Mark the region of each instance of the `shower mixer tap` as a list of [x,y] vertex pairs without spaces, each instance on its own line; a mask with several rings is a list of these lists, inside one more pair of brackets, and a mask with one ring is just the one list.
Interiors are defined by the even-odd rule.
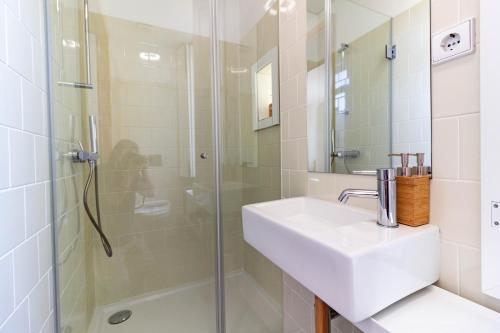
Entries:
[[86,151],[83,147],[81,141],[78,141],[79,149],[76,149],[65,155],[71,157],[74,163],[96,162],[99,157],[98,151],[97,130],[97,124],[95,115],[90,115],[89,117],[90,151]]
[[[83,204],[90,221],[99,235],[102,244],[107,256],[112,257],[113,253],[111,245],[103,230],[101,219],[99,199],[99,192],[98,169],[97,161],[99,157],[98,151],[97,124],[95,115],[89,116],[90,151],[86,151],[83,147],[82,143],[78,140],[79,148],[68,153],[66,156],[70,157],[74,163],[83,163],[87,162],[89,166],[89,174],[86,181],[83,194]],[[95,208],[96,212],[95,217],[88,204],[88,194],[92,180],[94,178],[95,198]]]

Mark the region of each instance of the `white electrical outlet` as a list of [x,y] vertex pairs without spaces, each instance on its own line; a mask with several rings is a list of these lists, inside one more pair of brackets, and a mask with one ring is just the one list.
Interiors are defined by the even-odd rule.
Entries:
[[437,33],[432,36],[432,63],[435,65],[460,57],[473,53],[475,49],[475,19],[472,18],[458,25]]

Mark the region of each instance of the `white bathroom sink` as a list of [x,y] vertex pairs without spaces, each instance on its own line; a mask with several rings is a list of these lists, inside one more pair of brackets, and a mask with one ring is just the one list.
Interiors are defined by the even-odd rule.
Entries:
[[395,302],[437,281],[439,277],[439,231],[436,226],[430,225],[414,228],[401,225],[397,228],[386,228],[376,225],[376,216],[373,212],[308,197],[302,197],[248,205],[243,207],[243,219],[244,239],[283,270],[321,298],[334,309],[352,322],[358,322],[371,316]]

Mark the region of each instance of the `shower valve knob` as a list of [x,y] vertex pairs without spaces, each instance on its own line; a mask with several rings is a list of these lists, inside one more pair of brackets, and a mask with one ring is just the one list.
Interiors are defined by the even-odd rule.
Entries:
[[208,159],[208,153],[204,152],[200,154],[200,158],[202,159],[206,159],[204,160]]

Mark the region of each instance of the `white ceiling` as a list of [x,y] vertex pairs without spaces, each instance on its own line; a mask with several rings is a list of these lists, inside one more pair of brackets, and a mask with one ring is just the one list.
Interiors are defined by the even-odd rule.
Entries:
[[[143,0],[139,3],[135,0],[95,0],[89,2],[90,11],[109,16],[193,34],[208,36],[210,29],[210,13],[208,0]],[[266,7],[278,0],[221,0],[219,6],[219,22],[221,26],[221,39],[233,42],[240,42],[241,38],[259,21],[266,12]]]
[[394,17],[398,15],[404,11],[412,7],[423,0],[349,0],[367,8],[378,12],[387,16]]

